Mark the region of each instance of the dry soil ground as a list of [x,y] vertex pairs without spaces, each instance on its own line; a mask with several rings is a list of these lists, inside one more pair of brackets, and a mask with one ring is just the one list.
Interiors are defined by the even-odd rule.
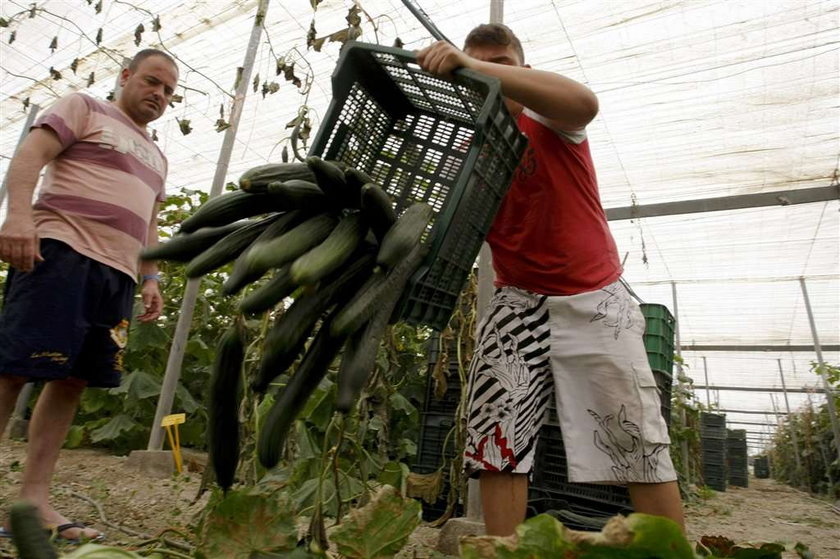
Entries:
[[[192,471],[168,480],[151,479],[126,467],[126,459],[95,450],[62,450],[54,487],[55,505],[72,519],[82,521],[106,532],[109,545],[138,546],[146,537],[155,536],[167,529],[189,531],[189,524],[204,505],[204,498],[194,502],[201,474]],[[750,488],[731,488],[725,492],[715,493],[708,499],[690,503],[686,507],[689,537],[694,541],[703,535],[722,535],[737,541],[800,541],[810,546],[818,558],[840,559],[840,517],[830,504],[773,481],[750,478]],[[25,444],[5,439],[0,446],[0,509],[4,509],[14,500],[19,487]],[[417,530],[400,557],[430,557],[437,538],[437,530],[424,525]],[[0,557],[14,557],[7,540],[0,540]],[[131,535],[120,530],[120,525],[139,535]],[[177,531],[166,535],[178,540]]]

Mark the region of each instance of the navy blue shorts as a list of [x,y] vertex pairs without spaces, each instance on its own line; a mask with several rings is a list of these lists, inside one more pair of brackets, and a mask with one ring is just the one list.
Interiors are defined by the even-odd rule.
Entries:
[[126,274],[80,254],[63,242],[44,238],[41,243],[42,261],[29,273],[10,269],[6,280],[3,309],[0,315],[0,373],[25,377],[31,380],[54,380],[74,377],[87,381],[89,387],[115,387],[120,385],[123,355],[126,344],[136,283]]

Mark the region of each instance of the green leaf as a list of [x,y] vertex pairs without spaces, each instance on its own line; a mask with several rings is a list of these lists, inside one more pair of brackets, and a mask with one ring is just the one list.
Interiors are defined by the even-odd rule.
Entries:
[[379,415],[374,415],[368,423],[368,429],[372,431],[380,431],[387,428],[384,421]]
[[81,444],[83,440],[84,436],[84,427],[77,425],[72,425],[70,429],[64,443],[63,447],[69,449],[78,448]]
[[371,559],[391,557],[403,547],[411,533],[420,524],[421,504],[413,499],[404,499],[394,487],[384,486],[378,490],[366,506],[351,511],[337,528],[331,533],[331,539],[337,546],[340,553],[346,556],[363,559]]
[[176,395],[181,405],[184,412],[191,414],[199,409],[200,405],[185,387],[179,382],[176,388]]
[[169,346],[170,340],[164,328],[156,323],[143,323],[136,321],[131,325],[128,341],[127,349],[131,351],[146,351],[153,348],[165,349]]
[[332,419],[333,411],[333,398],[330,390],[332,383],[325,379],[320,386],[307,402],[299,417],[305,419],[313,424],[320,430],[325,430]]
[[109,390],[111,394],[125,394],[128,399],[136,401],[160,395],[161,384],[159,380],[148,373],[138,370],[122,376],[121,386]]
[[295,513],[286,494],[273,491],[262,491],[256,488],[240,491],[229,491],[225,497],[211,506],[207,515],[201,525],[196,556],[208,559],[222,557],[233,559],[248,559],[253,556],[294,550],[297,543],[297,532],[295,524]]
[[104,425],[90,433],[91,441],[95,443],[117,439],[124,433],[140,428],[140,425],[128,416],[123,413],[114,417]]
[[392,409],[402,411],[406,415],[411,418],[419,417],[419,413],[416,407],[411,402],[398,392],[396,392],[391,395],[389,399]]
[[321,453],[320,446],[316,437],[316,433],[311,429],[306,426],[305,422],[301,421],[295,421],[297,435],[296,440],[298,447],[298,460],[305,460],[311,458],[321,458]]
[[377,480],[384,485],[389,485],[398,489],[401,495],[405,495],[407,478],[409,471],[407,465],[396,461],[392,461],[385,464],[379,474]]

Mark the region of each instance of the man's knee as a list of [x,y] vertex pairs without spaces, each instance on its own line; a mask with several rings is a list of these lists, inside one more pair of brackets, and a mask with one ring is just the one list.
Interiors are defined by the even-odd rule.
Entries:
[[52,389],[59,389],[68,391],[68,393],[79,394],[86,388],[88,381],[86,380],[74,377],[66,377],[68,378],[49,381],[48,386],[52,385]]
[[19,392],[28,380],[26,377],[5,374],[0,376],[0,390],[5,391],[10,391]]

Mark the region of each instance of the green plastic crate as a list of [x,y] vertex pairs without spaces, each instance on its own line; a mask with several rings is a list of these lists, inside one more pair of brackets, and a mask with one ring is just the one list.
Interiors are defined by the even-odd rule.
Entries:
[[425,324],[439,331],[445,328],[501,202],[508,188],[528,142],[505,107],[499,80],[465,69],[457,70],[452,81],[440,78],[421,70],[412,51],[350,41],[343,49],[332,78],[332,99],[309,153],[328,159],[339,160],[370,175],[391,197],[398,214],[414,202],[427,202],[435,212],[432,224],[424,237],[431,250],[410,281],[395,313],[411,324]]
[[646,322],[644,341],[651,369],[665,371],[669,374],[673,373],[675,320],[665,305],[644,303],[639,305]]
[[674,348],[673,339],[658,335],[652,334],[644,334],[644,342],[649,362],[652,369],[664,371],[671,375],[673,370]]
[[665,305],[641,303],[640,308],[645,318],[646,324],[646,334],[650,334],[664,336],[671,339],[673,344],[674,333],[675,329],[675,319]]

